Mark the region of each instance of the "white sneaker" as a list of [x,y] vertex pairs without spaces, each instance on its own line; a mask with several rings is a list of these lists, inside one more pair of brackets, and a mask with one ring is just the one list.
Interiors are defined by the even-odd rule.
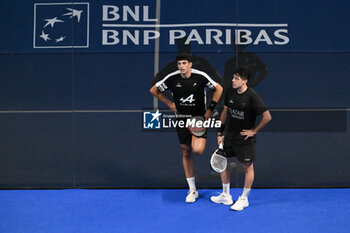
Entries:
[[240,211],[249,206],[248,198],[246,197],[240,196],[238,200],[234,203],[235,204],[231,206],[231,210]]
[[197,191],[193,189],[192,189],[188,191],[188,195],[186,197],[186,203],[192,203],[196,201],[196,197],[197,199],[199,195],[198,196],[198,191]]
[[221,193],[221,194],[217,196],[213,196],[209,199],[213,202],[216,203],[221,204],[221,203],[225,205],[232,205],[233,203],[232,196],[229,194]]

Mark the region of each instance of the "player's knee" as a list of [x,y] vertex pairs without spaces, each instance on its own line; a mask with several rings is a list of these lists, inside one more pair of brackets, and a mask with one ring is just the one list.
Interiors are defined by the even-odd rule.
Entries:
[[183,157],[190,157],[191,155],[191,148],[189,146],[185,146],[181,145],[182,153]]
[[202,155],[204,152],[204,148],[198,147],[194,147],[193,150],[193,152],[199,155]]
[[189,151],[183,151],[182,155],[183,155],[184,158],[190,158],[191,156],[191,152]]
[[246,162],[242,164],[245,171],[246,172],[247,172],[252,169],[253,169],[253,162]]

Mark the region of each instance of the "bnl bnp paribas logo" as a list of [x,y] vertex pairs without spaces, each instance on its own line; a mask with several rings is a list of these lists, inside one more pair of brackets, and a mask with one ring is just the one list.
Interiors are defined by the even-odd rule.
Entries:
[[73,3],[75,2],[68,2],[66,3],[38,3],[34,4],[34,21],[33,44],[34,48],[89,48],[89,3],[81,2]]

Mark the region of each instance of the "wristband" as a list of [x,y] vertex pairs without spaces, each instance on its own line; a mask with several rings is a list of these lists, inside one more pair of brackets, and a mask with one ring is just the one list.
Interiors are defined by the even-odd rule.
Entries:
[[217,104],[218,103],[212,100],[209,106],[208,105],[208,109],[211,109],[209,110],[214,111],[215,108]]
[[221,124],[221,127],[217,130],[218,136],[222,136],[223,131],[224,131],[226,125],[225,124]]

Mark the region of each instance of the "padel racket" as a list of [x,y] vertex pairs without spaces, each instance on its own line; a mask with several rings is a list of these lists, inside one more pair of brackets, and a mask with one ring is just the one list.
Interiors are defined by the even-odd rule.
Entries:
[[195,116],[190,119],[189,120],[191,124],[189,126],[189,128],[188,128],[192,135],[196,136],[197,137],[203,136],[206,133],[207,129],[203,126],[205,119],[203,116]]
[[223,149],[223,145],[221,144],[220,144],[218,149],[215,150],[211,157],[210,162],[211,167],[215,172],[220,173],[224,172],[227,167],[227,159],[225,155],[225,153]]

